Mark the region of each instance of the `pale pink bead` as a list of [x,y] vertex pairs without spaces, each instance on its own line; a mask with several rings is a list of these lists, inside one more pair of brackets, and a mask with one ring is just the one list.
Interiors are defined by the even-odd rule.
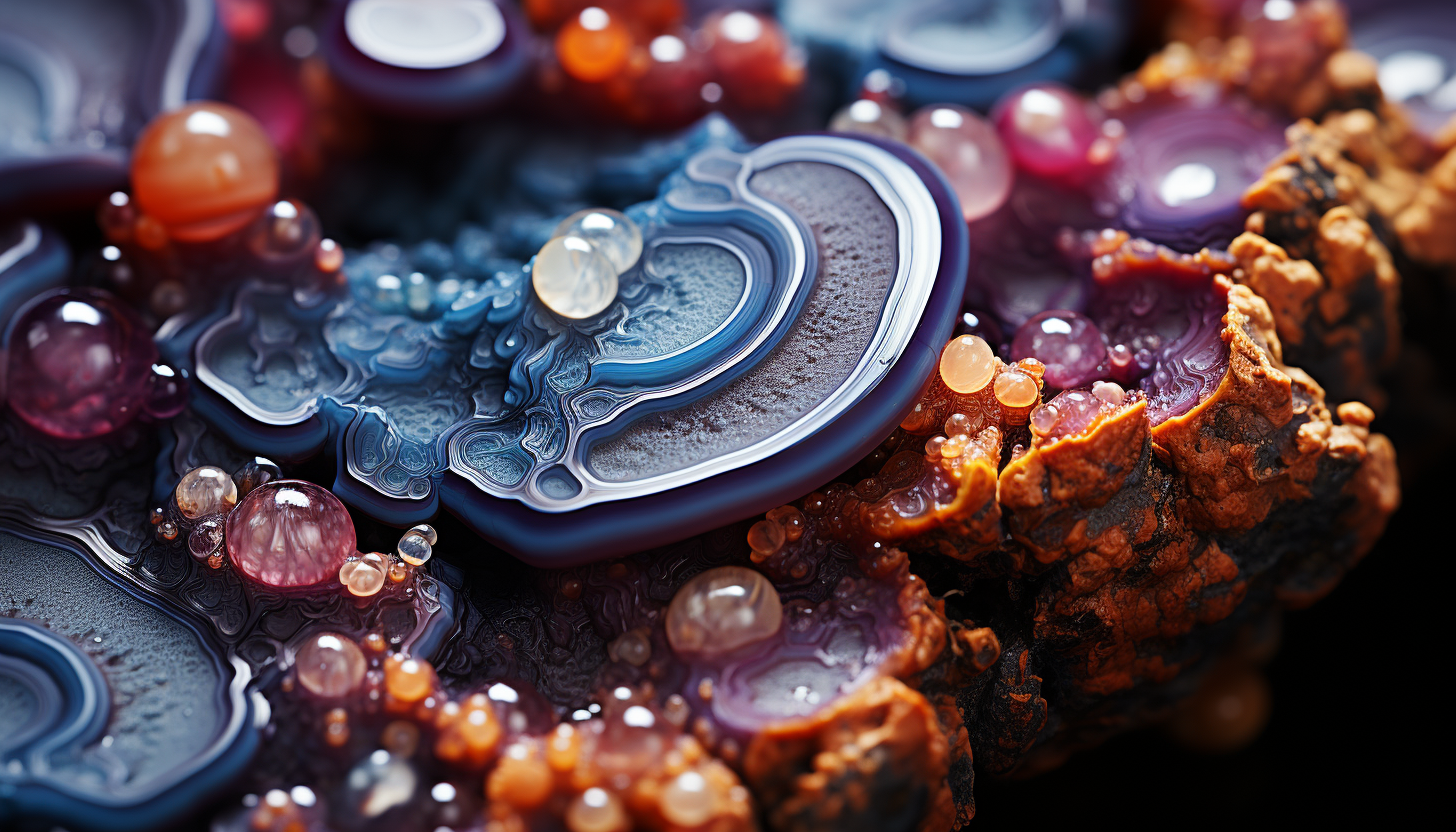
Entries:
[[280,588],[309,586],[336,577],[342,564],[356,549],[356,533],[351,519],[341,502],[327,490],[312,483],[296,480],[278,480],[259,486],[250,492],[227,517],[226,540],[230,560],[241,573],[258,582]]
[[979,219],[996,211],[1008,198],[1013,180],[1011,163],[1004,145],[989,122],[978,114],[959,106],[945,104],[925,107],[913,115],[909,129],[909,144],[921,152],[945,174],[958,198],[967,222]]

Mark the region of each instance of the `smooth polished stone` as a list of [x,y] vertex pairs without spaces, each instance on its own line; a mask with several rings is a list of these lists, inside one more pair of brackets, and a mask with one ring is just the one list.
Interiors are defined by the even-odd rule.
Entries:
[[613,264],[619,274],[631,268],[640,257],[643,249],[643,237],[637,224],[620,211],[604,208],[594,208],[580,211],[566,218],[554,230],[552,237],[574,236],[587,240]]
[[1074,178],[1090,172],[1095,166],[1090,156],[1093,145],[1101,135],[1100,128],[1089,115],[1087,102],[1067,88],[1054,84],[1040,84],[1015,91],[999,102],[992,116],[996,129],[1016,164],[1025,170],[1048,178]]
[[92,289],[68,289],[45,296],[21,311],[10,332],[8,370],[9,402],[14,411],[35,428],[55,437],[79,439],[105,435],[129,423],[141,412],[151,392],[152,368],[159,358],[151,336],[137,314],[106,292]]
[[226,472],[216,466],[202,466],[188,471],[180,480],[174,491],[174,498],[180,511],[189,519],[197,519],[208,515],[225,514],[235,506],[238,498],[238,489],[232,477]]
[[273,587],[286,588],[309,586],[335,577],[346,559],[355,552],[356,535],[353,523],[343,505],[332,493],[312,483],[296,480],[278,480],[261,485],[249,492],[228,517],[226,535],[228,554],[234,566],[250,579]]
[[537,296],[548,309],[564,318],[585,319],[601,313],[612,303],[618,292],[618,273],[612,262],[586,239],[575,236],[555,237],[546,243],[537,255],[532,270],[532,283]]
[[603,82],[621,73],[627,66],[633,43],[632,33],[625,22],[600,7],[592,6],[583,10],[575,17],[569,20],[558,30],[555,45],[557,59],[564,71],[577,80],[589,83]]
[[144,214],[161,223],[173,239],[195,242],[211,241],[245,227],[278,196],[279,168],[274,148],[260,124],[244,111],[226,104],[205,101],[192,103],[157,117],[142,132],[133,151],[131,173],[135,202]]
[[723,654],[769,637],[777,632],[782,624],[783,608],[777,590],[763,574],[744,567],[726,566],[713,569],[692,578],[679,589],[669,606],[666,622],[668,639],[674,651],[710,656]]
[[318,696],[332,698],[343,696],[355,690],[363,680],[367,663],[362,651],[352,639],[337,633],[325,632],[310,636],[298,650],[294,663],[297,680],[305,689]]
[[314,259],[321,240],[321,225],[313,210],[298,200],[289,199],[273,202],[254,222],[248,233],[248,246],[253,255],[265,263],[277,265],[289,265],[301,263]]
[[983,390],[991,381],[996,371],[996,357],[990,345],[983,339],[974,335],[962,335],[950,341],[942,351],[939,363],[939,371],[942,380],[951,391],[962,394],[970,394]]
[[1000,207],[1009,196],[1013,179],[1010,158],[1003,143],[990,123],[976,113],[957,105],[932,105],[915,113],[910,120],[908,143],[929,158],[947,177],[961,204],[963,215],[968,222],[987,216]]
[[1037,314],[1019,328],[1012,342],[1012,358],[1035,358],[1045,365],[1045,379],[1048,385],[1061,389],[1083,386],[1097,380],[1106,369],[1108,360],[1106,340],[1094,322],[1080,313],[1064,310],[1055,310]]
[[802,50],[796,47],[778,22],[771,17],[741,10],[714,13],[704,20],[701,31],[708,45],[708,56],[716,70],[725,101],[729,105],[757,111],[775,110],[785,105],[804,83],[806,76],[806,58]]
[[839,110],[830,120],[828,127],[831,132],[853,133],[883,137],[899,141],[905,141],[908,135],[908,124],[904,117],[887,105],[871,99],[859,99]]

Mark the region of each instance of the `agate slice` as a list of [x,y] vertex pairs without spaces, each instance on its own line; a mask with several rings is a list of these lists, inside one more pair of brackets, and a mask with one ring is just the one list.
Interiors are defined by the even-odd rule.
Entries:
[[919,0],[898,4],[827,2],[823,0],[796,0],[782,5],[781,13],[790,31],[838,58],[848,69],[853,93],[865,84],[876,85],[887,76],[898,95],[913,106],[950,101],[986,110],[1005,91],[1035,81],[1072,81],[1097,72],[1119,52],[1125,36],[1125,4],[1119,0],[1095,0],[1076,4],[1053,0]]
[[1456,7],[1441,0],[1405,0],[1393,3],[1370,0],[1349,1],[1351,45],[1379,61],[1379,83],[1386,100],[1404,105],[1417,127],[1428,136],[1436,134],[1456,115]]
[[40,3],[12,2],[0,5],[0,206],[12,206],[34,196],[58,201],[126,185],[127,149],[137,131],[155,115],[206,94],[215,82],[222,56],[224,35],[212,2],[205,0],[153,0],[124,4],[95,0],[58,0]]
[[0,806],[0,825],[29,816],[45,816],[84,828],[155,830],[214,796],[239,774],[260,742],[254,702],[244,689],[253,676],[244,664],[226,660],[210,626],[191,611],[153,596],[143,598],[85,552],[100,552],[103,559],[121,557],[95,532],[73,526],[64,534],[16,531],[8,509],[0,527],[0,563],[10,576],[0,591],[0,606],[14,612],[0,619],[0,689],[8,706],[0,720],[0,784],[8,797]]
[[[604,557],[675,540],[782,502],[822,481],[890,432],[934,363],[957,318],[965,253],[965,224],[944,179],[900,147],[841,137],[803,136],[774,141],[746,154],[705,150],[666,182],[658,199],[627,211],[645,236],[640,263],[622,274],[617,298],[604,312],[577,320],[553,315],[535,295],[526,272],[500,272],[442,307],[397,305],[403,315],[376,314],[392,291],[406,302],[409,276],[381,278],[341,304],[302,305],[286,289],[260,282],[245,285],[229,314],[205,327],[196,341],[197,378],[226,403],[215,415],[271,454],[295,441],[311,451],[332,435],[341,469],[335,488],[348,502],[391,522],[422,522],[443,503],[481,533],[534,563],[562,564]],[[428,372],[456,379],[420,397],[417,380]]]
[[514,10],[514,4],[487,0],[349,0],[335,4],[321,35],[321,49],[340,84],[365,101],[383,110],[414,115],[445,116],[477,111],[497,103],[515,91],[527,71],[532,43],[528,28]]

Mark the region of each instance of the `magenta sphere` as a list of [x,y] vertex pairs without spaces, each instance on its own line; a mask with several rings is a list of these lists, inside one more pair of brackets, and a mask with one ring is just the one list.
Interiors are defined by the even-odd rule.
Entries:
[[1089,159],[1091,148],[1100,135],[1099,127],[1088,114],[1088,104],[1072,91],[1055,84],[1039,84],[1011,92],[997,104],[992,116],[998,133],[1016,164],[1022,169],[1044,177],[1056,179],[1075,179],[1086,175],[1094,166]]
[[107,292],[94,289],[65,289],[39,297],[19,313],[10,334],[8,366],[9,403],[16,413],[32,426],[54,437],[84,439],[111,433],[131,421],[141,412],[150,394],[152,369],[159,358],[152,337],[138,315]]
[[1045,365],[1044,379],[1048,387],[1059,389],[1078,387],[1099,379],[1107,372],[1108,350],[1105,338],[1095,323],[1085,316],[1073,311],[1055,310],[1041,313],[1031,318],[1018,329],[1012,341],[1011,350],[1014,359],[1035,358]]
[[227,517],[225,539],[229,557],[235,568],[250,579],[272,587],[287,588],[309,586],[337,578],[341,565],[356,551],[356,533],[352,520],[341,502],[329,491],[315,484],[298,480],[278,480],[260,485],[249,492]]

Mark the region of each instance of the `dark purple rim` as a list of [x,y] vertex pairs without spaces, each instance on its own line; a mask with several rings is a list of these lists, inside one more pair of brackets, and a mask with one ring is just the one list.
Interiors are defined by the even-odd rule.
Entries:
[[868,454],[894,430],[910,410],[936,366],[942,345],[950,338],[960,312],[969,255],[969,233],[956,197],[941,173],[914,150],[895,142],[862,136],[856,137],[889,151],[908,164],[925,183],[937,205],[944,234],[938,276],[919,323],[903,354],[878,385],[831,425],[778,455],[684,486],[648,496],[593,505],[567,513],[542,513],[513,500],[492,497],[453,471],[446,471],[440,487],[441,503],[470,528],[530,565],[563,568],[665,545],[758,514],[801,497],[832,480]]

